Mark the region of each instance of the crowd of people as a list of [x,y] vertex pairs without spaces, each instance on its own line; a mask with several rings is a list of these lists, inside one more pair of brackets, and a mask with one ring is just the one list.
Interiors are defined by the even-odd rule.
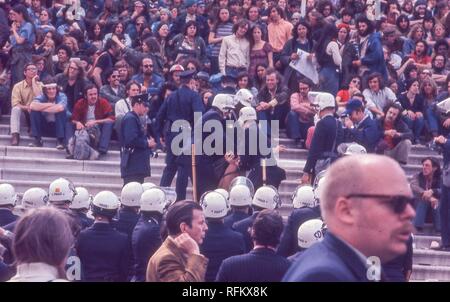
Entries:
[[[21,144],[21,128],[28,127],[32,147],[43,147],[43,136],[55,136],[57,150],[67,150],[67,158],[84,160],[100,158],[109,151],[111,139],[120,142],[120,167],[125,189],[134,192],[120,199],[111,192],[96,195],[90,206],[95,223],[83,216],[80,234],[69,220],[76,246],[66,250],[81,260],[81,280],[142,281],[206,280],[211,281],[267,281],[333,279],[329,274],[313,273],[312,277],[296,270],[285,275],[291,265],[286,256],[307,260],[308,255],[294,255],[298,250],[296,233],[305,222],[322,217],[317,205],[300,209],[300,219],[292,213],[286,228],[275,210],[279,200],[278,189],[287,172],[269,159],[286,149],[274,142],[279,126],[298,148],[309,150],[301,181],[303,187],[317,187],[322,175],[339,156],[358,153],[375,153],[388,156],[401,165],[406,165],[413,145],[439,144],[444,152],[444,168],[450,160],[446,137],[450,134],[450,79],[449,72],[450,24],[449,3],[444,0],[390,0],[384,1],[336,0],[206,0],[132,0],[122,1],[10,0],[0,4],[0,91],[1,113],[10,115],[11,146]],[[416,228],[422,228],[429,210],[434,214],[435,229],[442,232],[442,250],[450,250],[449,193],[440,164],[433,158],[423,158],[423,172],[413,177],[411,190],[387,200],[399,205],[394,212],[405,214],[402,228],[393,231],[401,238],[386,252],[356,236],[354,227],[362,223],[359,216],[353,221],[337,208],[326,210],[332,235],[323,245],[343,247],[342,240],[367,257],[374,251],[385,263],[399,255],[391,270],[394,278],[407,279],[411,263],[405,259],[409,227],[406,222],[414,217],[407,205],[414,193],[417,205]],[[144,198],[147,191],[139,187],[151,173],[150,158],[162,151],[166,153],[164,170],[157,191]],[[330,197],[326,203],[352,207],[351,199],[385,197],[399,189],[394,185],[388,193],[343,191]],[[14,255],[15,240],[22,237],[16,233],[7,243],[10,247],[5,264],[15,257],[18,281],[36,271],[29,263],[42,262]],[[37,268],[56,280],[63,277],[64,259],[56,258]],[[205,126],[216,121],[224,131],[212,145],[214,153],[192,152],[209,141],[214,130]],[[166,202],[164,188],[171,187],[176,174],[175,200],[187,208],[175,206],[163,216]],[[49,188],[49,200],[68,212],[74,198],[57,199]],[[25,213],[33,219],[61,219],[51,210]],[[207,205],[214,204],[226,194],[225,204],[237,207],[232,215],[218,205],[211,213]],[[219,252],[213,241],[230,237],[230,248]],[[185,202],[189,178],[193,185],[193,203]],[[92,250],[101,234],[108,234],[107,244]],[[240,176],[248,176],[243,187],[234,187],[233,180]],[[167,223],[167,235],[159,237],[159,226],[164,219]],[[233,132],[243,134],[243,139],[228,136],[229,121]],[[142,243],[134,236],[152,236],[152,243]],[[173,268],[159,267],[167,256],[173,263]],[[243,263],[256,262],[255,271],[244,269]],[[384,157],[368,157],[367,168]],[[302,198],[306,192],[298,189],[295,194]],[[268,258],[274,263],[270,268],[264,265]],[[233,188],[242,196],[233,199]],[[314,226],[303,229],[320,233]],[[153,210],[154,202],[165,206]],[[8,212],[12,202],[4,201]],[[216,189],[226,191],[211,196]],[[346,232],[337,231],[346,225]],[[254,214],[247,210],[250,203]],[[1,222],[2,227],[13,221]],[[199,127],[200,137],[194,135]]]

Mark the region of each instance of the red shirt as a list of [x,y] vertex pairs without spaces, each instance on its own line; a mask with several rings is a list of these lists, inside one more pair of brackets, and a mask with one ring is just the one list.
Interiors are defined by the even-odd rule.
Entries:
[[[393,149],[395,146],[394,142],[393,141],[393,137],[389,136],[390,135],[385,135],[384,138],[389,147],[389,149]],[[389,124],[385,122],[383,127],[385,131],[394,129],[394,125],[393,124]]]
[[[111,105],[107,100],[103,98],[99,98],[95,105],[94,114],[96,120],[108,118],[114,121],[115,119],[114,113]],[[74,107],[72,117],[72,121],[78,121],[84,124],[86,123],[87,114],[88,110],[88,103],[86,99],[81,99],[76,102]]]

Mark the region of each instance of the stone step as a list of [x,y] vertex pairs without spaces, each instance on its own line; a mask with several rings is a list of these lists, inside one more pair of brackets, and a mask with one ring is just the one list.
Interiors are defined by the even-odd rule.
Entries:
[[413,264],[413,271],[411,277],[412,280],[421,281],[425,281],[434,282],[441,281],[450,282],[450,267],[446,266],[433,266],[419,265]]
[[440,236],[422,235],[414,235],[414,247],[417,249],[428,249],[430,248],[432,243],[435,242],[434,244],[438,243],[439,245],[441,241],[441,237]]
[[431,151],[429,154],[410,154],[410,156],[408,158],[408,164],[413,165],[422,165],[421,161],[422,161],[424,157],[430,156],[439,160],[440,164],[443,165],[443,159],[442,155],[436,154]]
[[413,263],[418,265],[437,266],[443,266],[450,267],[450,252],[442,251],[438,251],[427,249],[414,249]]

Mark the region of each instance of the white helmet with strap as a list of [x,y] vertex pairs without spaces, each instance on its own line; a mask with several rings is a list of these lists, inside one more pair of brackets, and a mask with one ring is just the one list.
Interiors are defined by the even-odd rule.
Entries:
[[246,107],[249,107],[257,105],[255,103],[253,94],[250,91],[250,90],[243,88],[238,91],[234,97],[236,105],[238,103],[239,103]]
[[92,197],[89,193],[87,189],[83,187],[77,187],[75,188],[77,193],[69,207],[71,209],[77,210],[78,209],[89,209],[92,201]]
[[72,182],[64,178],[59,178],[55,180],[50,184],[48,193],[49,195],[49,202],[58,202],[63,201],[68,202],[72,202],[74,198],[77,193],[75,187]]
[[234,99],[232,95],[228,94],[217,94],[214,98],[212,104],[212,106],[217,108],[221,111],[225,113],[234,110],[235,106],[234,105]]
[[34,187],[33,187],[24,192],[21,203],[22,203],[22,207],[25,209],[30,209],[42,207],[47,205],[48,199],[48,195],[46,191],[40,188]]
[[298,240],[298,245],[300,248],[307,249],[315,243],[323,240],[326,228],[324,222],[320,219],[311,219],[301,224],[298,230],[297,236]]
[[276,208],[280,205],[280,197],[278,191],[275,187],[266,185],[259,188],[258,189],[255,193],[254,197],[253,198],[252,205],[257,206],[261,208],[267,209],[271,209],[272,210]]
[[219,188],[215,190],[214,191],[219,193],[223,195],[228,201],[229,199],[229,195],[228,191],[222,188]]
[[101,215],[112,218],[116,214],[120,204],[119,200],[116,194],[110,191],[102,191],[97,193],[94,198],[92,202],[92,210],[93,214]]
[[17,195],[15,191],[15,188],[10,184],[1,184],[0,187],[0,206],[6,205],[10,205],[14,206],[16,203],[17,199]]
[[242,126],[245,122],[250,121],[256,121],[257,119],[257,115],[256,110],[252,107],[243,107],[239,112],[239,116],[238,121]]
[[297,187],[292,197],[292,201],[293,205],[294,208],[299,209],[297,208],[307,207],[311,208],[317,206],[316,202],[313,189],[312,186],[308,185],[305,185]]
[[144,190],[141,183],[135,182],[130,182],[123,186],[121,193],[121,204],[125,206],[134,207],[138,207],[140,206],[140,202],[141,196],[144,191]]
[[228,214],[229,209],[229,205],[227,199],[220,193],[214,191],[210,191],[203,194],[200,200],[200,204],[202,207],[206,218],[214,218],[218,219],[223,218]]
[[151,182],[144,182],[142,185],[144,191],[145,191],[151,188],[156,187],[157,187],[157,185]]
[[231,206],[235,206],[239,207],[250,206],[252,202],[252,196],[250,188],[245,185],[240,184],[233,186],[230,191],[229,202]]
[[162,188],[158,187],[153,187],[143,192],[140,199],[140,210],[143,212],[148,212],[152,211],[156,212],[163,213],[166,207],[167,203],[166,193]]

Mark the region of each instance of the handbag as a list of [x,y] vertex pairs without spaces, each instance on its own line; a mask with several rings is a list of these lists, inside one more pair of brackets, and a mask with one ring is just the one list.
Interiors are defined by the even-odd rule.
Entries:
[[337,135],[339,125],[337,120],[336,122],[336,134],[334,139],[333,146],[330,152],[325,152],[321,155],[325,158],[317,159],[314,169],[315,176],[321,172],[329,168],[332,163],[336,160],[338,156],[335,151]]

